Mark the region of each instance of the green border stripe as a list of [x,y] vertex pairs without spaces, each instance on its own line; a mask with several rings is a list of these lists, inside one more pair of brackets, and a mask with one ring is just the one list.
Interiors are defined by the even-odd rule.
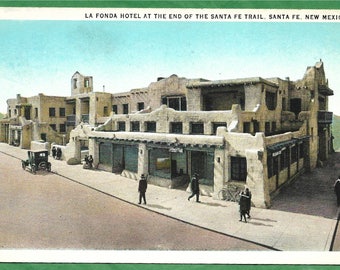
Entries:
[[30,267],[27,267],[27,264],[0,264],[0,270],[8,269],[12,266],[16,265],[16,269],[23,270],[29,270],[38,268],[45,270],[62,270],[66,269],[75,270],[112,270],[110,269],[119,270],[135,270],[140,269],[147,270],[205,270],[209,269],[220,270],[286,270],[331,270],[336,267],[329,265],[261,265],[217,265],[181,264],[59,264],[49,264],[44,263],[40,264],[30,264]]

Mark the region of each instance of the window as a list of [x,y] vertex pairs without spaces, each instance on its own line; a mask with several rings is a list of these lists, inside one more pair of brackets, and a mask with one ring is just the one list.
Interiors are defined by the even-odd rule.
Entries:
[[273,172],[273,158],[271,154],[268,154],[267,159],[267,168],[268,178],[270,178],[274,175]]
[[129,105],[127,104],[123,104],[123,114],[128,114],[129,112]]
[[38,118],[38,108],[35,108],[35,118]]
[[55,108],[49,108],[49,117],[55,117]]
[[138,106],[138,111],[145,109],[144,108],[144,102],[140,102],[136,105]]
[[156,132],[156,122],[146,122],[146,132]]
[[304,145],[305,144],[301,143],[299,145],[299,158],[304,158]]
[[47,134],[45,133],[41,133],[41,141],[42,139],[45,143],[47,140]]
[[24,107],[24,115],[27,120],[30,120],[31,118],[31,107],[30,107],[26,106],[28,107]]
[[187,109],[186,97],[184,96],[171,96],[169,97],[162,97],[162,104],[164,104],[171,108],[175,110],[182,111],[186,111]]
[[255,120],[253,121],[254,133],[255,133],[260,131],[259,124],[259,122]]
[[243,133],[250,133],[250,122],[244,122],[243,125]]
[[288,149],[283,149],[285,150],[282,150],[280,158],[280,169],[283,170],[287,168],[289,163],[289,154]]
[[140,130],[140,123],[138,121],[135,121],[131,122],[131,131],[134,132],[139,132]]
[[271,128],[273,133],[275,133],[276,129],[276,122],[272,122],[272,127]]
[[199,175],[200,180],[201,184],[206,185],[213,186],[214,184],[213,177],[214,179],[214,152],[210,151],[209,152],[203,151],[191,151],[191,173],[193,173],[197,172]]
[[297,148],[295,144],[294,146],[290,148],[291,154],[291,163],[297,162]]
[[286,104],[286,98],[282,98],[282,111],[286,111],[286,107],[287,109]]
[[59,116],[61,117],[65,117],[66,113],[65,112],[65,108],[59,108]]
[[75,77],[73,80],[73,89],[76,89],[77,87],[77,80]]
[[118,112],[117,105],[112,105],[112,110],[116,115]]
[[121,121],[123,122],[118,122],[118,131],[125,131],[125,128],[126,126],[125,122]]
[[159,149],[155,148],[150,150],[149,168],[150,172],[151,175],[160,177],[168,179],[171,179],[171,162],[168,149]]
[[183,133],[182,122],[174,122],[170,123],[170,133],[182,134]]
[[99,163],[102,164],[108,165],[112,166],[112,144],[108,142],[101,142],[99,145]]
[[204,134],[204,127],[203,123],[191,123],[191,130],[190,134]]
[[89,87],[89,79],[85,79],[84,81],[84,85],[85,87]]
[[103,110],[103,114],[104,116],[108,116],[108,107],[106,106],[104,106]]
[[64,124],[60,124],[59,127],[59,132],[61,133],[65,133],[66,131],[66,125]]
[[124,145],[124,149],[123,147],[124,153],[124,161],[125,169],[131,172],[137,173],[138,171],[138,147],[134,145]]
[[265,122],[265,135],[269,135],[271,132],[270,126],[270,122]]
[[219,123],[213,123],[213,134],[216,134],[217,132],[217,128],[223,126],[223,127],[227,127],[227,124],[225,122],[221,123],[223,122]]
[[246,158],[242,157],[231,157],[231,176],[232,180],[239,181],[246,181],[247,173],[247,167]]
[[266,91],[266,105],[269,110],[275,110],[276,106],[276,93],[271,93],[273,92]]
[[50,126],[54,131],[58,131],[56,129],[56,125],[54,124],[50,124]]

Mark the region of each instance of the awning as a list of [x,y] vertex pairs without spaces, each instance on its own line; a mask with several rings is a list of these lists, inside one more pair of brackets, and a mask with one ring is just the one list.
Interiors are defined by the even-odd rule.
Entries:
[[223,137],[218,136],[202,135],[203,136],[197,135],[169,134],[154,133],[134,132],[92,132],[92,134],[88,137],[91,139],[103,140],[107,141],[108,140],[119,143],[144,143],[150,146],[161,147],[183,147],[206,148],[224,148],[224,141]]
[[302,136],[304,137],[290,139],[290,140],[283,141],[278,143],[267,146],[267,150],[270,154],[271,152],[273,156],[277,156],[278,155],[282,153],[280,152],[286,149],[286,148],[296,144],[301,143],[304,141],[308,141],[309,140],[309,136]]

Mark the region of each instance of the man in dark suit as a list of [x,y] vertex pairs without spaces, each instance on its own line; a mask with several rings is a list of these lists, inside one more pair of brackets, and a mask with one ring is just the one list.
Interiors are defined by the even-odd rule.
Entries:
[[141,178],[139,181],[138,192],[139,190],[139,204],[141,204],[143,198],[144,204],[146,204],[146,196],[145,196],[147,188],[147,182],[146,178],[144,174],[143,175],[142,173]]
[[199,199],[199,192],[200,194],[199,185],[199,180],[198,175],[196,172],[193,177],[191,182],[191,186],[192,194],[188,197],[188,201],[190,201],[190,199],[196,195],[196,202],[200,202]]

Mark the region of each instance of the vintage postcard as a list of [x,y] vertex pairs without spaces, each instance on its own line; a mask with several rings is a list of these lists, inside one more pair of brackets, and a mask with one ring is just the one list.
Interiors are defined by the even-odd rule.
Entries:
[[0,79],[1,89],[0,120],[1,194],[2,198],[0,230],[0,262],[146,263],[213,264],[339,264],[340,236],[338,229],[340,191],[338,187],[340,162],[340,113],[338,91],[340,80],[338,74],[340,59],[339,50],[340,10],[293,9],[97,8],[28,8],[2,7],[0,11]]

